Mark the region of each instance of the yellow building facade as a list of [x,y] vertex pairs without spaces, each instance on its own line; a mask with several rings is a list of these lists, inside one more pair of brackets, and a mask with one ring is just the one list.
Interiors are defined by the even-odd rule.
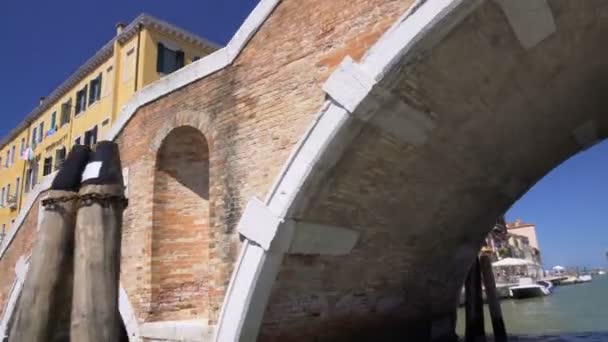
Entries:
[[105,45],[70,77],[48,96],[40,99],[40,103],[22,122],[0,141],[0,240],[9,232],[28,194],[44,177],[49,176],[59,169],[71,146],[77,144],[93,146],[110,128],[124,105],[143,87],[216,50],[216,45],[182,29],[143,13],[127,26],[120,24],[116,25],[116,36]]

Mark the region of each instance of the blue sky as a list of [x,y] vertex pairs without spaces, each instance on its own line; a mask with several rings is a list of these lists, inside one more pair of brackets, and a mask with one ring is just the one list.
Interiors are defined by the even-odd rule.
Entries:
[[540,247],[542,251],[545,267],[549,268],[559,264],[565,266],[608,266],[605,254],[608,250],[608,210],[606,198],[608,194],[608,140],[583,152],[579,153],[556,168],[539,182],[508,211],[507,219],[512,221],[519,217],[524,221],[537,224],[537,231]]
[[[161,0],[108,0],[104,1],[66,0],[45,1],[35,0],[2,0],[0,4],[0,41],[2,45],[0,64],[4,67],[0,83],[0,136],[3,136],[37,105],[39,97],[47,95],[116,34],[114,26],[118,22],[129,22],[142,12],[146,12],[179,26],[217,43],[225,44],[230,38],[258,1],[254,0],[181,0],[177,1]],[[508,212],[507,217],[511,221],[518,217],[528,222],[536,223],[546,266],[558,264],[569,265],[608,266],[604,255],[608,247],[607,221],[603,216],[606,210],[605,197],[608,193],[608,161],[608,143],[604,143],[574,157],[556,169],[541,181]]]

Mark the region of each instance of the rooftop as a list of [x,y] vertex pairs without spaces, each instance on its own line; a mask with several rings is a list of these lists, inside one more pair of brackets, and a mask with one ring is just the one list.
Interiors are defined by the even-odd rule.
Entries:
[[516,229],[528,227],[535,227],[535,224],[523,222],[521,219],[516,219],[516,221],[515,222],[507,223],[506,225],[508,230],[515,229]]

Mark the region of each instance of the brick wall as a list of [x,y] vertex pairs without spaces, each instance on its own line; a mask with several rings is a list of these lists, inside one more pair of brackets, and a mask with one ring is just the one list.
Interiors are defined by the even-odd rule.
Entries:
[[207,144],[200,132],[190,127],[180,127],[172,131],[163,142],[158,152],[155,176],[153,213],[151,277],[152,278],[151,319],[160,321],[199,318],[206,314],[204,307],[207,303],[206,269],[209,259],[209,164]]
[[0,261],[0,311],[2,315],[10,295],[10,291],[16,278],[15,268],[18,262],[21,257],[28,257],[31,253],[36,237],[38,220],[39,206],[39,199],[32,207],[23,224]]

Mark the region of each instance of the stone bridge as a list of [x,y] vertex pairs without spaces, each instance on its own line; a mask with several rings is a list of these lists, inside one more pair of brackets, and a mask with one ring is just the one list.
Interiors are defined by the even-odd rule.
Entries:
[[[330,0],[262,0],[226,47],[145,88],[126,106],[108,138],[120,144],[130,205],[124,216],[120,310],[130,341],[394,341],[442,341],[453,334],[453,315],[464,276],[494,220],[555,166],[608,135],[607,73],[608,2],[601,0]],[[48,186],[48,179],[37,186],[0,251],[0,333],[5,332],[21,289],[40,216],[45,214],[38,204]]]

